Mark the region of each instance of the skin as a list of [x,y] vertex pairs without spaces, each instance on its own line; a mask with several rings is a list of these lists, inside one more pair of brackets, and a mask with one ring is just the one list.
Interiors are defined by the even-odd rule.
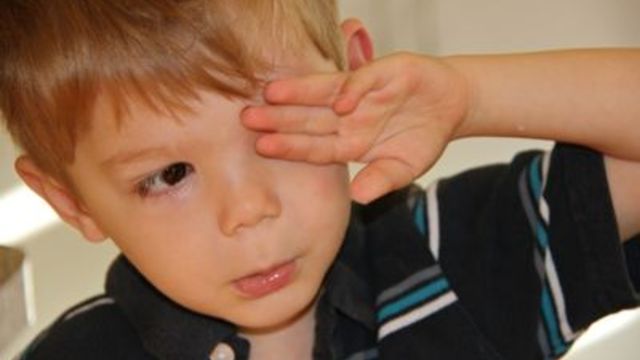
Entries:
[[[307,73],[326,69],[312,66],[273,82],[264,91],[265,104],[238,104],[204,94],[190,119],[181,125],[170,118],[147,120],[158,116],[135,107],[135,118],[119,133],[109,121],[99,122],[78,145],[78,160],[68,168],[78,186],[79,198],[35,168],[26,156],[15,164],[24,180],[55,207],[62,217],[93,241],[109,235],[150,281],[174,300],[194,310],[230,320],[240,325],[254,343],[254,354],[294,354],[292,358],[309,357],[312,341],[314,300],[322,277],[337,252],[346,223],[349,196],[365,204],[414,180],[432,166],[450,141],[469,136],[515,136],[567,141],[592,147],[603,152],[614,206],[622,240],[640,232],[640,187],[640,158],[638,117],[640,88],[638,51],[582,51],[500,56],[455,57],[440,59],[404,52],[373,62],[368,36],[357,21],[343,24],[351,73]],[[97,166],[112,151],[146,143],[161,144],[165,150],[131,173],[145,173],[186,159],[197,169],[192,180],[162,200],[139,200],[125,181]],[[233,291],[232,280],[292,258],[300,263],[293,285],[261,300],[247,301]],[[344,163],[354,160],[368,163],[348,188]],[[300,351],[286,346],[304,338]],[[232,121],[215,122],[211,118]]]
[[[216,93],[200,91],[188,110],[174,115],[152,110],[135,98],[129,99],[130,110],[119,128],[112,106],[106,97],[98,100],[91,129],[78,140],[74,162],[65,167],[74,186],[73,191],[39,169],[26,154],[16,161],[16,169],[25,182],[48,202],[66,222],[80,231],[87,240],[95,242],[110,238],[145,277],[166,296],[189,309],[235,323],[252,343],[252,356],[283,354],[295,359],[310,358],[313,339],[315,299],[324,277],[341,246],[348,222],[351,203],[348,190],[347,165],[339,163],[321,165],[263,157],[256,152],[258,133],[244,126],[239,119],[247,105],[258,105],[263,100],[231,100]],[[292,280],[283,288],[259,297],[246,296],[236,285],[237,280],[284,263],[294,263]],[[333,62],[322,58],[313,48],[298,58],[280,58],[276,72],[269,74],[270,78],[292,77],[319,71],[336,71]],[[360,23],[352,20],[342,25],[352,67],[365,62],[362,55],[371,53],[368,35]]]
[[[69,171],[73,179],[82,179],[75,184],[87,211],[137,268],[158,288],[177,302],[193,310],[225,319],[249,328],[270,327],[304,309],[311,301],[341,242],[348,217],[347,173],[343,165],[321,166],[262,158],[253,151],[255,135],[244,129],[237,119],[245,103],[231,102],[216,94],[202,93],[200,102],[192,106],[192,112],[180,123],[148,111],[145,107],[133,108],[131,118],[119,132],[112,121],[96,121],[94,129],[78,143],[78,158]],[[292,285],[269,296],[257,299],[245,299],[233,286],[234,280],[294,259],[297,267],[296,278]],[[136,188],[139,179],[149,176],[171,165],[185,162],[194,169],[173,187],[159,177],[147,195],[141,195]],[[160,147],[159,152],[141,156],[125,164],[121,161],[103,166],[103,160],[113,157],[114,149],[139,149],[143,147]]]
[[[449,142],[464,137],[491,136],[539,138],[583,145],[604,152],[605,164],[621,240],[626,240],[640,232],[640,163],[640,127],[638,123],[640,110],[640,51],[632,49],[556,51],[527,54],[465,56],[438,58],[410,53],[398,53],[367,64],[350,73],[320,74],[272,82],[264,92],[269,104],[246,110],[243,120],[248,127],[264,132],[258,143],[258,151],[265,156],[321,164],[337,162],[360,161],[367,164],[351,183],[351,194],[356,201],[367,203],[391,191],[405,186],[427,171],[438,159]],[[313,106],[313,113],[304,106]]]

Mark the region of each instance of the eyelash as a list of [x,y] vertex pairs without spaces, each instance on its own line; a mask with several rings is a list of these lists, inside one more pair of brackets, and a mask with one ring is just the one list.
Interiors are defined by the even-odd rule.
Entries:
[[[138,195],[143,198],[154,196],[160,196],[172,192],[180,185],[194,172],[194,168],[189,163],[179,162],[170,165],[157,172],[152,174],[136,184],[135,190]],[[154,189],[154,187],[158,187],[158,182],[162,182],[164,189]],[[177,179],[167,179],[170,176],[179,178]]]

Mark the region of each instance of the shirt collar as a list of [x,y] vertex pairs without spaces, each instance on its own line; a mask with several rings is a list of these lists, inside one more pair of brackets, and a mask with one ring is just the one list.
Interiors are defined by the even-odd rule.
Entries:
[[364,228],[360,221],[360,206],[354,205],[349,226],[343,246],[337,258],[327,276],[324,295],[328,297],[327,301],[342,314],[360,323],[370,330],[375,330],[376,326],[373,295],[369,281],[369,267],[365,254],[367,253]]
[[207,359],[214,346],[223,341],[231,345],[236,352],[236,359],[246,358],[237,353],[248,353],[248,343],[235,336],[236,327],[229,323],[193,312],[175,303],[154,288],[131,264],[124,256],[119,256],[112,265],[108,273],[106,287],[107,293],[113,297],[137,332],[146,351],[160,359]]

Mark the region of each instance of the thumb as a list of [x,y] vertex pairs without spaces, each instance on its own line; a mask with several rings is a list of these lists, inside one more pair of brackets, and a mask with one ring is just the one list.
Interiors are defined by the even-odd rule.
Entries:
[[356,175],[351,184],[351,196],[354,201],[363,204],[367,204],[376,199],[394,190],[399,189],[411,183],[414,179],[416,175],[410,165],[398,159],[390,158],[377,159],[371,162]]

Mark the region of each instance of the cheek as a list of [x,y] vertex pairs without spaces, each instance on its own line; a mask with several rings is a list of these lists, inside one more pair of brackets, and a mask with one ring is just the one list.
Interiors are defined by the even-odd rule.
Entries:
[[[348,172],[346,166],[337,165],[327,166],[315,166],[303,164],[293,172],[289,172],[287,176],[284,180],[284,186],[281,190],[281,194],[286,197],[293,206],[297,208],[302,207],[301,211],[306,212],[311,209],[333,211],[344,207],[350,203],[349,192],[349,185]],[[309,210],[304,211],[305,208]]]
[[326,202],[330,200],[341,202],[348,199],[348,188],[349,182],[347,166],[337,165],[330,166],[309,166],[309,171],[303,172],[302,179],[297,179],[297,183],[304,186],[299,187],[304,190],[308,196],[322,199]]
[[127,225],[118,227],[114,233],[113,240],[124,253],[134,261],[147,264],[151,267],[156,267],[162,270],[169,264],[180,267],[185,271],[210,263],[218,263],[211,257],[223,252],[221,248],[215,249],[216,241],[212,241],[219,236],[215,231],[215,227],[210,218],[206,218],[201,212],[195,212],[190,209],[184,209],[175,213],[169,212],[161,216],[132,215],[125,219],[120,219]]
[[308,234],[314,234],[311,238],[324,243],[328,241],[335,242],[341,240],[348,221],[350,206],[348,174],[346,167],[342,166],[323,166],[321,167],[310,167],[304,171],[284,193],[288,200],[289,214],[296,218],[295,223],[304,227]]
[[118,234],[114,241],[124,254],[153,285],[174,301],[192,309],[205,309],[207,301],[211,299],[212,294],[220,292],[225,282],[234,277],[234,263],[229,261],[238,255],[224,246],[224,242],[214,240],[216,235],[209,229],[199,228],[194,230],[197,226],[186,213],[184,218],[178,218],[158,224],[154,221],[150,223],[138,219],[137,224],[145,223],[135,229],[130,228]]
[[161,209],[149,210],[149,205],[137,200],[129,201],[117,201],[118,196],[112,196],[110,201],[94,202],[96,213],[96,220],[123,253],[150,278],[155,279],[168,277],[164,272],[168,264],[179,267],[188,273],[206,264],[219,263],[218,259],[210,259],[221,252],[214,249],[214,242],[210,240],[216,238],[215,226],[207,209],[203,209],[199,204],[195,203],[182,207],[163,204],[159,201],[156,206]]

